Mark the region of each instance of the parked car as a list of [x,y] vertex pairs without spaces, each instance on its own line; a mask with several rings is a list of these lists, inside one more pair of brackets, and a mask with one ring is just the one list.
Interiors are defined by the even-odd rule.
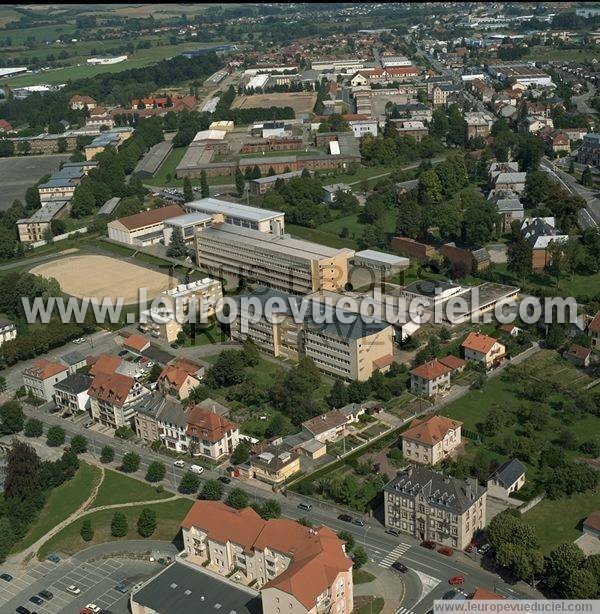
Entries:
[[55,553],[51,553],[46,559],[54,563],[59,563],[60,561],[60,557]]
[[303,503],[298,504],[298,508],[303,510],[305,511],[309,511],[312,509],[312,505],[311,504],[302,502]]
[[355,518],[352,520],[352,524],[363,527],[365,526],[365,521],[361,518]]
[[181,468],[185,467],[185,463],[183,460],[179,459],[180,460],[175,460],[173,463],[174,466]]
[[481,555],[485,555],[490,552],[492,546],[488,543],[486,543],[477,548],[477,552]]
[[94,421],[92,420],[88,420],[83,424],[84,428],[89,428],[94,425]]
[[228,484],[231,482],[231,478],[230,478],[226,476],[220,476],[216,479],[224,484]]
[[384,532],[386,533],[393,536],[398,537],[400,536],[400,531],[396,529],[392,528],[388,529]]
[[52,592],[46,589],[39,591],[38,595],[44,599],[49,600],[53,599],[54,596]]
[[44,600],[37,595],[36,595],[29,597],[29,601],[35,604],[36,605],[43,605],[44,601]]
[[197,474],[202,474],[204,470],[204,469],[202,466],[194,464],[193,463],[190,467],[190,471]]
[[81,593],[81,592],[80,588],[75,585],[69,585],[66,589],[66,591],[72,594],[77,595]]
[[16,608],[16,612],[19,614],[31,614],[30,610],[23,606],[19,606]]
[[466,600],[466,595],[463,593],[457,590],[451,590],[447,592],[442,596],[442,600]]
[[339,520],[346,522],[352,522],[352,516],[351,516],[348,514],[340,514],[338,517]]
[[14,579],[13,578],[10,574],[6,573],[2,573],[1,575],[0,573],[0,579],[1,579],[7,582],[10,582]]
[[452,556],[454,551],[453,550],[452,548],[448,547],[441,547],[436,551],[441,554],[447,556]]
[[128,593],[128,589],[127,585],[123,582],[121,582],[114,587],[114,589],[121,593],[125,594]]
[[77,344],[81,344],[85,342],[85,338],[78,338],[73,340],[73,343]]
[[406,573],[408,571],[408,567],[399,561],[396,561],[390,566],[394,569],[402,573]]
[[127,355],[129,353],[128,350],[121,350],[118,354],[119,357],[123,357]]
[[180,345],[179,344],[174,342],[175,343],[171,343],[170,346],[173,349],[179,349],[180,347]]
[[86,605],[87,610],[88,609],[95,614],[99,614],[101,612],[101,608],[100,607],[93,603],[90,603]]
[[434,550],[435,548],[436,547],[434,542],[432,541],[426,540],[422,542],[421,541],[421,546],[426,548],[430,550]]
[[448,580],[449,584],[455,586],[464,584],[464,580],[465,582],[464,576],[457,575],[452,577]]

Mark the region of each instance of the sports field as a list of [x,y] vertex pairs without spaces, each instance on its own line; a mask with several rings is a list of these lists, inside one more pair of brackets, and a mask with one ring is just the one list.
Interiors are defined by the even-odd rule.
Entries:
[[100,301],[105,297],[115,300],[122,296],[125,304],[138,303],[138,289],[145,288],[148,298],[152,298],[170,287],[170,279],[167,274],[151,270],[128,262],[105,256],[95,255],[82,255],[63,258],[39,265],[31,270],[31,273],[48,278],[55,278],[59,283],[63,292],[79,298],[88,297],[95,297]]
[[296,115],[309,113],[313,111],[317,96],[316,92],[291,92],[287,93],[276,93],[245,95],[240,95],[236,97],[232,105],[232,109],[241,108],[254,108],[289,107],[293,108]]

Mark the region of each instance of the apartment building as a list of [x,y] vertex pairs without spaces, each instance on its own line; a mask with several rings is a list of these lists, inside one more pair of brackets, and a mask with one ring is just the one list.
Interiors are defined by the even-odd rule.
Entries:
[[237,227],[225,222],[196,232],[196,253],[198,266],[204,270],[213,271],[220,276],[228,275],[248,278],[277,289],[298,294],[306,294],[321,289],[335,290],[344,287],[348,280],[348,259],[354,254],[353,250],[332,248],[306,241],[292,238],[288,235],[277,235],[246,228]]
[[344,543],[326,526],[310,528],[288,519],[273,519],[265,521],[251,508],[235,510],[220,502],[210,501],[196,501],[182,522],[182,533],[185,552],[190,563],[204,566],[208,570],[224,576],[235,571],[261,592],[263,611],[268,613],[283,612],[294,614],[349,614],[353,608],[352,560],[346,555]]
[[51,402],[54,394],[54,385],[63,380],[69,375],[68,367],[62,364],[49,361],[45,359],[38,359],[29,367],[23,370],[23,384],[27,392],[33,394],[36,398]]
[[422,540],[429,540],[442,545],[462,550],[471,542],[476,532],[485,527],[486,515],[487,490],[479,485],[477,480],[459,480],[418,465],[412,465],[398,472],[396,477],[384,487],[385,526]]
[[89,410],[90,404],[89,396],[88,392],[92,379],[89,375],[81,373],[72,373],[65,378],[54,385],[54,401],[58,408],[64,413],[72,414],[76,412]]
[[407,460],[426,465],[435,465],[451,455],[461,444],[461,422],[441,416],[437,415],[413,420],[408,430],[401,434],[403,454]]
[[270,189],[274,187],[278,181],[284,182],[284,183],[296,177],[300,177],[303,171],[289,171],[291,172],[273,175],[250,180],[248,184],[249,190],[252,194],[259,195],[266,193]]
[[486,369],[496,366],[501,363],[506,354],[506,347],[496,339],[478,332],[471,332],[466,338],[461,345],[464,352],[465,359],[483,363]]
[[490,134],[492,126],[496,118],[489,112],[469,112],[464,114],[465,134],[467,140],[480,137],[485,138]]
[[101,373],[96,374],[89,389],[90,405],[92,418],[97,422],[114,429],[125,426],[129,427],[133,426],[134,418],[136,411],[136,406],[150,391],[140,382],[130,377],[117,372],[109,373]]
[[204,404],[195,406],[187,412],[186,422],[187,424],[186,433],[189,442],[188,447],[193,456],[203,455],[213,460],[219,460],[226,456],[230,455],[239,443],[239,428],[237,424],[211,410]]
[[92,160],[97,154],[102,152],[110,146],[116,150],[118,150],[122,143],[132,136],[134,128],[130,127],[117,127],[106,131],[102,132],[96,137],[89,144],[84,147],[84,151],[86,160]]
[[17,335],[17,331],[14,324],[8,320],[0,318],[0,346],[4,343],[11,340],[15,339]]
[[91,97],[86,95],[81,95],[77,94],[72,96],[69,101],[69,105],[71,109],[76,110],[81,110],[86,109],[90,110],[94,109],[97,105],[95,100]]
[[446,366],[437,360],[432,360],[420,365],[410,371],[411,379],[411,392],[420,396],[428,397],[432,397],[450,388],[450,377],[452,369]]
[[322,305],[310,303],[303,322],[296,322],[293,316],[292,302],[298,311],[304,299],[263,287],[248,296],[264,305],[271,299],[277,300],[281,306],[270,320],[264,317],[257,321],[248,320],[252,314],[242,312],[231,324],[231,339],[242,341],[249,337],[263,350],[273,355],[296,359],[302,356],[310,356],[320,370],[343,379],[366,381],[375,370],[386,372],[393,361],[393,325],[375,320],[371,323],[363,322],[358,313],[352,322],[346,323],[337,318],[335,313],[331,314],[331,322],[317,323],[311,314],[314,308],[316,313],[325,313]]
[[137,404],[134,419],[134,429],[138,438],[149,444],[159,441],[165,441],[161,436],[161,425],[172,420],[181,422],[185,428],[184,411],[181,403],[172,397],[166,396],[161,392],[154,392],[151,394],[147,395]]

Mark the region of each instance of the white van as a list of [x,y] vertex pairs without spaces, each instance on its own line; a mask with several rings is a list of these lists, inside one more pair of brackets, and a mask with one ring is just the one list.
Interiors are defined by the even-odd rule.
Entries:
[[202,466],[193,464],[190,467],[190,471],[194,473],[199,474],[203,473],[204,469]]

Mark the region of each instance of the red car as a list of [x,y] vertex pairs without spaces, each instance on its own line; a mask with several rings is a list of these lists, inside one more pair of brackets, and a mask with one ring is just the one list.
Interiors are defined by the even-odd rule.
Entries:
[[465,580],[463,576],[456,576],[452,577],[448,580],[449,584],[454,586],[463,584]]
[[426,540],[421,543],[421,547],[422,546],[428,549],[433,550],[435,549],[435,543],[432,541]]
[[448,547],[441,547],[436,551],[439,551],[437,552],[446,556],[452,556],[453,552],[454,552],[452,548]]

